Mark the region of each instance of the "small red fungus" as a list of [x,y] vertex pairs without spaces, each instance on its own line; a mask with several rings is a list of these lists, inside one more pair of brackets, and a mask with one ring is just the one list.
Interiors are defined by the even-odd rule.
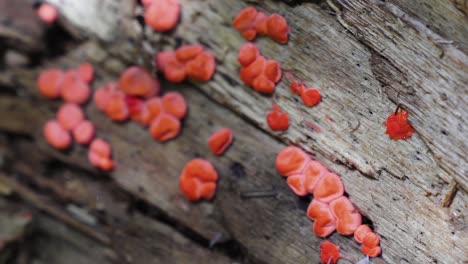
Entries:
[[273,14],[269,16],[263,13],[258,11],[253,7],[246,7],[240,11],[236,16],[233,21],[233,27],[240,32],[243,37],[250,41],[254,39],[258,34],[267,35],[282,44],[287,43],[288,39],[289,28],[285,19],[281,16],[277,14]]
[[162,106],[165,112],[170,114],[180,119],[184,118],[187,112],[187,106],[184,96],[177,92],[167,92],[162,98]]
[[278,105],[274,104],[272,110],[268,113],[266,117],[267,123],[270,128],[275,131],[284,131],[288,129],[289,125],[289,117],[288,113],[284,112],[280,109]]
[[39,8],[37,11],[37,13],[41,20],[48,24],[52,24],[57,19],[58,15],[58,13],[56,9],[53,5],[47,3],[43,3]]
[[59,69],[48,69],[46,70],[42,71],[37,80],[37,85],[40,93],[45,96],[49,98],[56,98],[60,97],[61,93],[61,85],[65,75],[63,71]]
[[243,44],[239,50],[238,57],[238,62],[242,65],[240,66],[246,67],[256,60],[256,58],[260,56],[260,52],[258,48],[255,44],[248,42],[244,44]]
[[337,220],[336,226],[337,232],[343,235],[350,235],[354,234],[355,230],[360,226],[362,222],[362,218],[361,214],[357,212],[354,206],[347,197],[343,196],[330,202],[330,207],[333,214]]
[[182,192],[187,199],[191,201],[196,201],[202,198],[209,200],[214,196],[216,188],[216,182],[218,178],[218,174],[212,164],[208,161],[203,159],[198,158],[190,161],[185,165],[180,177],[179,182],[180,187]]
[[95,128],[92,122],[88,120],[83,120],[85,121],[80,122],[73,130],[72,132],[73,136],[77,143],[81,144],[86,145],[90,143],[94,137],[95,133]]
[[91,164],[105,171],[108,171],[113,169],[115,164],[114,163],[111,158],[111,148],[109,144],[110,143],[108,143],[102,139],[98,138],[96,138],[91,142],[88,154],[88,158]]
[[193,44],[195,45],[187,45],[179,47],[175,52],[175,55],[178,61],[182,62],[186,62],[190,61],[194,59],[200,54],[202,53],[204,49],[202,45],[197,44]]
[[90,83],[93,80],[94,76],[94,70],[92,64],[88,63],[84,63],[80,65],[78,69],[78,73],[82,80],[86,82],[86,83]]
[[58,121],[65,129],[69,131],[73,130],[76,126],[84,120],[84,113],[82,109],[76,104],[72,103],[67,103],[63,105],[62,105],[57,112],[57,113],[56,117]]
[[233,138],[233,134],[231,130],[227,128],[223,128],[219,130],[218,130],[211,135],[208,141],[208,144],[211,150],[214,154],[219,155],[223,154],[228,147],[229,147],[232,142]]
[[317,184],[313,193],[315,199],[317,199],[322,202],[329,203],[335,199],[343,195],[344,191],[343,182],[342,184],[341,178],[337,175],[333,173],[328,173],[321,178]]
[[321,253],[321,259],[322,263],[329,264],[334,264],[341,258],[340,253],[339,247],[332,243],[327,240],[320,245]]
[[310,159],[308,155],[304,151],[297,147],[293,146],[289,146],[280,151],[277,156],[275,164],[276,168],[280,174],[287,177],[288,176],[302,172],[305,166]]
[[242,81],[249,86],[252,86],[253,84],[254,79],[258,77],[263,71],[266,60],[263,56],[258,56],[251,64],[245,67],[242,67],[240,71],[240,76]]
[[357,242],[362,243],[364,239],[367,234],[367,233],[372,232],[372,231],[368,225],[361,225],[355,230],[354,235],[354,237]]
[[305,84],[301,83],[296,80],[295,80],[291,83],[290,87],[291,91],[296,94],[301,95],[305,89],[306,89]]
[[318,161],[310,160],[306,165],[302,173],[304,173],[303,174],[305,178],[305,184],[306,188],[309,193],[313,193],[315,189],[322,177],[329,173],[328,169],[324,167],[321,163],[317,162]]
[[257,47],[251,43],[245,43],[240,49],[238,55],[238,60],[241,65],[240,74],[241,79],[246,85],[250,86],[259,92],[269,94],[274,92],[275,84],[281,79],[282,71],[278,62],[273,60],[268,60],[261,56]]
[[58,121],[54,120],[50,120],[46,122],[46,123],[43,130],[44,136],[47,142],[52,146],[57,149],[61,150],[66,149],[71,145],[72,141],[70,134]]
[[401,111],[397,111],[401,108],[397,106],[397,110],[389,115],[389,116],[384,124],[386,127],[386,134],[388,134],[390,138],[394,140],[398,140],[402,139],[405,140],[411,137],[415,131],[413,127],[408,120],[408,113],[405,109],[401,109]]
[[67,102],[81,104],[85,103],[89,98],[91,94],[91,90],[88,84],[83,80],[81,78],[77,71],[68,71],[65,75],[62,83],[61,92],[62,98]]
[[280,43],[284,44],[288,42],[288,35],[289,29],[286,20],[281,16],[277,14],[272,14],[267,20],[267,25],[268,35]]
[[233,21],[233,27],[239,31],[242,35],[242,36],[248,40],[252,40],[256,37],[255,22],[257,14],[257,10],[253,7],[247,7],[243,9],[242,9],[236,16]]
[[94,103],[95,103],[97,108],[102,111],[105,111],[107,104],[109,101],[112,93],[117,91],[118,87],[116,83],[110,82],[97,89],[94,93],[93,98]]
[[312,88],[307,88],[302,91],[301,96],[303,102],[306,106],[311,107],[312,107],[318,104],[321,100],[321,95],[319,90]]
[[364,245],[363,244],[361,250],[364,255],[371,257],[376,257],[380,255],[381,253],[381,247],[379,246],[372,248],[367,247]]
[[319,201],[315,199],[313,199],[310,204],[307,210],[307,216],[312,220],[314,220],[313,231],[317,236],[322,237],[327,237],[335,231],[336,227],[336,221],[330,209],[328,204]]
[[151,123],[150,128],[150,132],[153,137],[157,140],[162,142],[167,141],[174,138],[179,134],[181,125],[179,120],[173,116],[169,114],[163,112],[157,116]]
[[211,79],[215,71],[216,66],[216,62],[213,56],[209,53],[205,51],[201,53],[194,59],[187,62],[186,67],[187,76],[195,80],[200,81],[207,81]]
[[308,194],[308,192],[305,185],[305,178],[303,174],[296,174],[287,177],[287,183],[291,190],[293,190],[294,193],[299,196],[304,196]]
[[119,86],[122,91],[129,95],[136,96],[150,97],[158,94],[160,89],[159,82],[144,69],[140,67],[136,66],[131,66],[124,71],[120,76],[119,81]]
[[129,112],[130,118],[130,119],[134,121],[145,125],[148,124],[149,120],[149,112],[146,106],[145,102],[142,98],[134,96],[126,95],[125,97],[125,101]]
[[119,91],[115,91],[110,94],[108,101],[105,108],[105,112],[106,114],[111,120],[116,121],[123,121],[127,119],[128,119],[130,113],[129,112],[125,99],[125,95],[123,92]]
[[149,122],[148,124],[160,115],[163,111],[162,101],[161,98],[156,97],[154,98],[149,99],[145,102],[146,108],[147,108],[149,112],[149,116],[148,118]]
[[207,81],[211,79],[215,71],[216,65],[215,57],[208,52],[203,50],[202,45],[187,45],[179,47],[176,51],[164,51],[157,54],[155,58],[158,70],[164,73],[166,79],[172,82],[182,82],[186,77],[199,81]]
[[170,30],[174,28],[179,20],[180,12],[180,5],[178,0],[153,0],[151,4],[147,6],[144,17],[146,24],[155,30],[161,32],[165,32]]
[[381,254],[381,247],[379,246],[380,240],[378,236],[378,235],[373,232],[368,232],[365,236],[362,243],[363,244],[361,250],[364,254],[370,257],[376,257]]

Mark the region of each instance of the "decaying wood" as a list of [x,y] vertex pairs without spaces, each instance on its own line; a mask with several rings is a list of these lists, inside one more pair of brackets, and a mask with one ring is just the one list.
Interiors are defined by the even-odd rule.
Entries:
[[[72,25],[103,40],[113,39],[111,43],[91,42],[49,65],[74,66],[84,60],[91,60],[99,69],[96,87],[105,81],[117,78],[119,72],[128,64],[142,64],[151,67],[153,53],[166,48],[174,48],[176,43],[202,43],[215,53],[219,64],[213,81],[204,84],[192,83],[175,86],[188,98],[190,112],[181,135],[177,140],[164,144],[155,143],[144,128],[132,123],[116,124],[108,120],[91,105],[87,106],[87,114],[98,126],[98,133],[112,142],[119,167],[110,176],[121,188],[146,201],[207,241],[221,236],[221,241],[233,240],[241,246],[250,261],[262,263],[307,263],[318,258],[319,239],[312,235],[305,213],[306,201],[297,199],[287,188],[284,181],[274,170],[274,156],[287,143],[298,144],[343,177],[349,198],[372,222],[382,239],[383,259],[389,263],[461,263],[467,260],[467,233],[463,218],[467,200],[466,137],[467,84],[466,29],[457,17],[467,19],[448,1],[438,1],[440,7],[418,13],[415,9],[422,1],[405,4],[395,1],[335,0],[316,4],[305,1],[289,1],[291,5],[265,0],[257,7],[268,12],[278,12],[285,16],[291,27],[290,42],[283,46],[265,38],[256,41],[265,56],[278,60],[285,71],[283,82],[278,86],[273,100],[290,114],[292,125],[286,133],[273,133],[267,129],[264,118],[273,99],[257,94],[239,81],[236,57],[238,48],[244,41],[230,25],[232,18],[245,4],[239,1],[216,0],[204,1],[183,0],[183,17],[175,32],[160,35],[140,26],[133,18],[142,10],[129,5],[125,10],[121,1],[88,0],[86,4],[99,7],[103,14],[94,18],[96,24],[69,17],[70,1],[54,1]],[[0,76],[0,85],[17,88],[22,97],[0,96],[1,130],[31,136],[38,142],[42,156],[97,174],[86,162],[86,149],[77,146],[69,153],[54,152],[43,142],[40,130],[45,120],[51,117],[58,104],[48,102],[37,95],[34,85],[38,70],[11,70]],[[197,155],[214,161],[221,176],[220,187],[213,203],[187,203],[179,193],[177,177],[184,163]],[[388,140],[382,123],[398,103],[408,109],[418,134],[406,142]],[[324,97],[320,105],[312,109],[304,107],[288,90],[292,76],[320,88]],[[236,142],[222,158],[210,155],[205,142],[211,132],[220,127],[233,128]],[[334,234],[330,240],[339,243],[344,255],[353,261],[362,258],[357,244],[350,239]],[[107,5],[120,7],[120,26],[106,22],[107,17],[115,17],[115,8],[105,9]],[[245,199],[245,193],[260,193],[270,190],[274,195]],[[431,26],[449,13],[453,13],[447,25]],[[454,194],[453,203],[449,208],[442,208],[444,198]],[[322,129],[321,133],[307,127],[309,121]],[[451,182],[455,182],[461,189],[455,196]],[[425,13],[437,14],[436,18],[426,17]],[[453,25],[454,31],[446,31]]]

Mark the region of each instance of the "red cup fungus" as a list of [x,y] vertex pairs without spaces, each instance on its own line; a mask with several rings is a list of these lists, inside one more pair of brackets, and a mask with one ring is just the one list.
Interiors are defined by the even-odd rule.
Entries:
[[91,94],[91,90],[88,84],[83,80],[81,78],[77,71],[71,70],[66,72],[61,87],[61,95],[64,101],[79,104],[83,104],[88,101]]
[[354,234],[355,230],[361,225],[362,221],[361,214],[357,212],[354,206],[347,197],[343,196],[330,202],[330,207],[333,214],[337,220],[336,226],[337,232],[343,235],[350,235]]
[[57,119],[58,121],[66,130],[71,131],[80,123],[84,120],[85,116],[83,110],[77,104],[71,103],[66,103],[60,107],[57,112]]
[[119,81],[119,87],[125,94],[134,96],[149,97],[155,96],[159,93],[160,87],[158,80],[152,76],[144,69],[140,67],[136,66],[131,66],[124,71],[120,76]]
[[285,131],[288,129],[289,125],[289,117],[288,113],[284,112],[275,104],[274,106],[273,104],[273,109],[267,114],[266,118],[268,126],[274,131]]
[[313,192],[314,198],[325,203],[329,203],[335,199],[339,198],[339,197],[343,196],[344,192],[344,187],[340,177],[335,174],[330,172],[323,176],[318,182]]
[[101,169],[101,170],[108,171],[113,169],[115,164],[111,158],[111,146],[105,140],[98,138],[96,138],[91,142],[88,154],[88,158],[91,164]]
[[84,63],[80,65],[78,69],[78,73],[82,80],[89,84],[93,79],[94,77],[94,70],[92,64],[88,63]]
[[340,253],[339,247],[332,243],[327,240],[320,245],[321,252],[320,259],[321,257],[321,262],[325,264],[334,264],[341,258]]
[[52,99],[60,97],[61,93],[61,87],[65,74],[62,70],[58,69],[48,69],[41,72],[37,80],[37,86],[41,94],[47,97]]
[[164,142],[174,138],[179,134],[181,125],[179,119],[169,114],[162,112],[153,120],[150,126],[150,132],[153,137],[160,142]]
[[280,151],[277,156],[275,164],[276,168],[280,174],[287,177],[288,176],[302,172],[305,166],[310,159],[308,155],[304,151],[297,147],[293,146],[289,146]]
[[189,78],[198,81],[207,81],[211,79],[215,71],[216,65],[215,57],[208,52],[203,50],[202,45],[186,45],[180,47],[175,51],[164,51],[157,54],[155,59],[159,71],[163,72],[167,80],[177,83]]
[[277,82],[281,79],[282,71],[278,62],[273,60],[268,60],[261,56],[257,47],[251,43],[245,43],[240,49],[238,55],[238,60],[241,65],[240,73],[240,77],[243,82],[257,91],[262,93],[269,94],[273,93]]
[[307,217],[314,221],[313,227],[312,229],[315,234],[319,237],[327,237],[335,231],[336,227],[336,220],[332,213],[328,204],[319,201],[315,199],[313,199],[310,204],[307,210]]
[[402,139],[405,140],[411,137],[415,130],[408,120],[408,113],[405,109],[401,109],[401,111],[397,111],[401,108],[397,106],[397,110],[389,115],[389,116],[384,124],[386,127],[386,134],[388,134],[390,138],[394,140],[398,140]]
[[219,155],[223,154],[228,147],[229,147],[232,142],[233,138],[233,134],[231,130],[227,128],[223,128],[219,130],[218,130],[211,135],[208,141],[208,144],[210,149],[214,154]]
[[262,12],[257,11],[255,8],[250,6],[243,9],[237,14],[233,21],[233,26],[236,30],[240,32],[243,37],[251,42],[258,34],[269,36],[278,42],[284,44],[288,42],[288,38],[289,28],[286,20],[281,16],[277,14],[273,14],[269,16]]
[[84,145],[86,145],[90,143],[93,139],[95,134],[95,128],[92,122],[88,120],[84,120],[78,124],[72,131],[73,137],[77,143]]
[[52,24],[57,19],[58,15],[58,13],[56,9],[53,5],[46,3],[42,3],[44,4],[41,4],[37,11],[37,13],[40,19],[46,23],[48,24]]
[[216,188],[216,182],[218,179],[218,175],[215,169],[212,164],[208,160],[197,158],[190,161],[185,165],[183,170],[180,176],[179,183],[180,188],[182,192],[187,199],[191,201],[196,201],[202,198],[209,200],[214,196]]
[[57,149],[62,150],[67,149],[72,143],[72,139],[69,132],[57,121],[55,120],[50,120],[46,122],[46,123],[43,130],[43,133],[46,140],[51,146]]
[[169,92],[164,94],[161,99],[162,101],[162,106],[165,112],[170,114],[179,119],[180,119],[184,118],[187,112],[187,106],[184,96],[177,92]]
[[180,13],[180,5],[178,0],[153,0],[151,1],[145,1],[146,5],[146,9],[144,17],[146,24],[152,28],[156,31],[161,32],[165,32],[170,30],[174,28],[177,24],[179,19]]

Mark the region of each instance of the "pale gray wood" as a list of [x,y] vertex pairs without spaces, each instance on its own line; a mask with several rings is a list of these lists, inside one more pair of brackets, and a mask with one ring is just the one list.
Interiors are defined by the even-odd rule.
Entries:
[[[397,6],[374,1],[329,1],[320,5],[306,2],[293,6],[265,0],[259,8],[269,12],[278,12],[285,16],[291,27],[290,43],[282,46],[264,37],[256,41],[265,56],[278,60],[284,69],[310,84],[320,88],[324,97],[323,102],[314,109],[305,108],[287,89],[291,79],[285,76],[274,97],[277,103],[291,114],[292,125],[286,133],[271,133],[265,123],[265,114],[271,106],[271,100],[242,85],[238,77],[237,50],[244,41],[230,25],[232,18],[245,4],[237,1],[187,1],[183,2],[183,16],[180,24],[172,34],[162,35],[144,29],[146,40],[142,41],[138,35],[142,30],[137,23],[127,22],[124,35],[132,36],[132,42],[125,39],[105,45],[105,50],[92,44],[81,53],[110,72],[118,73],[126,64],[136,63],[149,65],[153,52],[174,47],[176,38],[191,44],[201,42],[216,54],[219,64],[213,81],[204,84],[192,83],[206,95],[232,111],[228,111],[210,103],[208,109],[201,106],[206,99],[189,90],[184,92],[188,96],[191,110],[184,132],[179,140],[142,151],[137,148],[151,142],[147,132],[133,124],[115,125],[90,108],[90,118],[99,123],[104,134],[115,144],[116,157],[121,166],[111,175],[121,187],[145,199],[209,239],[219,231],[241,243],[255,261],[271,263],[301,263],[318,258],[318,239],[311,234],[309,222],[297,202],[273,167],[274,156],[284,145],[263,133],[270,133],[281,142],[298,144],[342,176],[351,199],[362,212],[371,219],[382,238],[383,258],[390,263],[460,263],[467,260],[467,237],[465,225],[454,220],[466,211],[466,192],[459,191],[451,208],[442,208],[442,202],[452,180],[456,180],[462,189],[466,190],[466,102],[467,62],[466,55],[451,44],[441,44],[438,34],[424,27]],[[223,176],[215,203],[188,204],[179,196],[176,177],[184,163],[190,157],[201,155],[210,157],[206,148],[206,139],[216,126],[229,126],[235,130],[236,142],[226,156],[215,161]],[[384,133],[383,123],[399,102],[409,110],[417,132],[409,141],[391,141]],[[244,200],[240,198],[243,191],[262,190],[273,185],[280,195],[275,198]],[[357,243],[334,234],[332,240],[340,244],[353,261],[359,258]],[[69,155],[52,154],[71,164],[87,167],[83,151]],[[11,120],[2,124],[3,129],[28,133],[37,131],[39,124],[23,127]],[[26,115],[30,106],[26,103],[23,109],[3,109],[6,113]],[[309,129],[303,120],[310,120],[323,129],[321,133]],[[31,93],[33,80],[20,80],[27,93]],[[245,177],[236,178],[240,171],[245,171]],[[145,192],[138,190],[140,185],[147,188]],[[334,121],[326,120],[325,115],[331,116]],[[214,124],[202,124],[208,119]]]

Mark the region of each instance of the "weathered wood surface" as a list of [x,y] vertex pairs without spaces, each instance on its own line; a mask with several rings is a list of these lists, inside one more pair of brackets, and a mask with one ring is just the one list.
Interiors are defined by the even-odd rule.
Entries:
[[[175,32],[162,36],[144,28],[144,40],[135,21],[128,21],[132,16],[121,16],[122,31],[116,30],[115,42],[103,44],[104,48],[90,44],[67,56],[63,66],[89,59],[102,67],[99,81],[115,78],[125,64],[151,64],[152,53],[180,42],[201,42],[215,52],[219,65],[214,81],[204,84],[195,83],[177,86],[189,99],[190,114],[185,123],[183,133],[178,140],[162,145],[152,141],[147,131],[134,124],[117,125],[107,120],[90,105],[87,109],[89,117],[99,124],[99,133],[112,141],[119,167],[111,176],[122,188],[147,201],[207,240],[222,234],[224,240],[236,240],[251,261],[263,263],[305,263],[318,259],[319,240],[313,236],[304,213],[305,202],[294,197],[273,169],[274,156],[285,142],[299,144],[343,177],[349,197],[372,222],[382,237],[383,259],[391,263],[460,263],[467,260],[467,235],[463,216],[466,209],[466,192],[459,191],[450,209],[441,207],[444,196],[453,189],[453,179],[466,191],[466,106],[467,60],[463,50],[465,38],[449,32],[433,32],[416,23],[421,17],[409,17],[401,12],[414,9],[405,5],[398,9],[390,3],[371,1],[330,1],[317,4],[304,2],[291,6],[265,0],[258,8],[285,15],[292,29],[290,42],[283,47],[267,39],[256,40],[265,56],[277,59],[291,73],[322,90],[324,101],[312,110],[304,107],[288,91],[289,80],[285,77],[277,89],[275,101],[291,114],[293,124],[287,133],[277,134],[268,131],[263,117],[271,105],[271,99],[257,94],[239,83],[236,53],[243,40],[230,26],[231,18],[246,4],[235,1],[183,1],[183,19]],[[1,75],[0,83],[9,87],[13,84],[24,97],[1,97],[2,120],[0,129],[33,136],[41,143],[40,130],[43,121],[52,115],[51,103],[38,98],[34,90],[35,71],[17,71]],[[177,185],[177,176],[184,162],[195,156],[203,156],[215,161],[221,176],[220,186],[214,203],[189,204],[181,198]],[[411,120],[419,133],[407,142],[392,142],[384,134],[383,121],[399,102],[411,111]],[[237,141],[224,157],[216,158],[207,153],[206,138],[216,127],[233,127]],[[79,147],[67,155],[52,151],[42,141],[41,148],[43,154],[93,172],[85,160],[85,150]],[[346,257],[356,262],[360,257],[358,246],[350,239],[335,235],[330,239],[340,244]],[[277,196],[263,199],[241,199],[245,192],[273,189]],[[447,0],[439,4],[446,7],[434,10],[440,18],[446,8],[457,13]],[[313,131],[305,125],[307,119],[321,127],[324,132]],[[82,25],[78,28],[87,32],[100,32]],[[435,21],[421,13],[428,25]],[[451,44],[437,34],[456,42]],[[201,92],[185,86],[196,86]],[[326,113],[335,121],[326,120]]]

